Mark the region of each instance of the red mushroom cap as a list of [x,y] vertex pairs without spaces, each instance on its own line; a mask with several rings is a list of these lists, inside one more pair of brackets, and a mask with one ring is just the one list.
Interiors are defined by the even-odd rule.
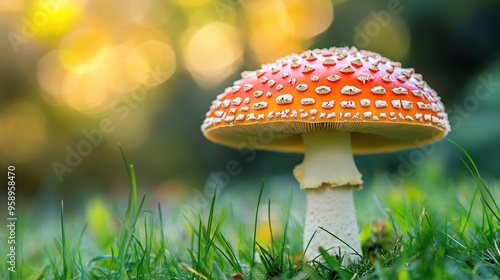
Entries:
[[[420,74],[416,74],[412,68],[402,68],[400,62],[394,62],[376,53],[352,48],[331,48],[312,50],[278,59],[272,64],[263,65],[261,69],[242,73],[242,78],[226,89],[213,103],[201,128],[206,137],[214,142],[237,148],[255,148],[280,151],[302,152],[304,148],[300,134],[304,132],[330,129],[351,132],[353,153],[370,153],[399,150],[433,142],[445,137],[450,130],[447,115],[437,93],[427,85]],[[265,141],[248,141],[250,136],[267,133]]]

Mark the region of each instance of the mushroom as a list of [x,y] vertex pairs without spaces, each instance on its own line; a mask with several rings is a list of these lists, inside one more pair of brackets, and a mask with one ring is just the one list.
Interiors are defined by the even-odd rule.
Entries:
[[[236,148],[246,148],[300,153],[304,153],[304,161],[295,167],[293,173],[306,193],[306,207],[303,243],[309,246],[304,258],[311,260],[319,255],[319,246],[327,249],[333,255],[343,254],[346,261],[357,261],[362,255],[352,190],[361,188],[363,182],[352,155],[395,151],[425,145],[445,137],[450,130],[447,114],[439,97],[412,68],[402,68],[400,63],[389,60],[377,53],[345,47],[341,48],[317,49],[287,56],[265,65],[259,70],[242,73],[242,78],[226,89],[212,104],[201,127],[206,138],[214,142]],[[258,135],[265,135],[265,141],[248,141]]]

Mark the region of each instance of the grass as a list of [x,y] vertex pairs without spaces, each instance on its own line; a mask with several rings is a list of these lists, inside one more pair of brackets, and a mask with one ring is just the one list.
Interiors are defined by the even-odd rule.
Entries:
[[[268,198],[266,208],[262,208],[264,181],[253,201],[253,217],[244,222],[232,203],[220,203],[220,193],[215,192],[207,208],[183,213],[185,226],[179,239],[169,238],[167,233],[173,229],[160,205],[154,210],[145,209],[146,196],[139,198],[134,167],[123,157],[130,183],[129,194],[126,209],[119,217],[119,229],[113,230],[102,213],[103,223],[99,226],[86,224],[75,230],[79,225],[69,225],[61,202],[59,233],[54,232],[54,245],[45,246],[44,258],[26,258],[20,255],[19,272],[8,274],[5,261],[1,265],[0,279],[25,279],[472,279],[498,279],[500,275],[500,209],[496,200],[499,188],[488,188],[477,167],[466,151],[453,142],[461,153],[460,159],[470,178],[462,177],[437,182],[446,186],[435,186],[435,182],[424,181],[424,190],[415,187],[424,176],[418,176],[401,186],[388,187],[368,198],[358,213],[362,225],[361,236],[364,257],[359,263],[342,266],[342,260],[322,251],[323,261],[303,261],[301,223],[291,211],[292,197],[282,199],[275,203]],[[87,227],[99,228],[102,238],[91,238]],[[382,218],[374,221],[367,218],[374,208],[379,209]],[[36,238],[36,229],[24,226],[26,238]],[[281,209],[280,222],[275,224],[273,216],[277,208]],[[261,241],[262,226],[268,234],[267,242]],[[258,223],[264,212],[267,224]]]

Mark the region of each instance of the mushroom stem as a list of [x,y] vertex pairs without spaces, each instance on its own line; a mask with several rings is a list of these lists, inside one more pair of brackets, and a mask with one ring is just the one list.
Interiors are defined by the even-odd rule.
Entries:
[[[322,247],[332,255],[340,255],[344,255],[344,264],[357,261],[362,254],[359,236],[359,232],[353,199],[352,187],[339,187],[335,188],[329,187],[323,187],[314,189],[308,189],[306,195],[307,202],[303,244],[305,249],[308,243],[310,245],[305,253],[305,260],[312,260],[320,255],[318,247]],[[325,230],[318,228],[323,227]]]
[[360,187],[363,182],[354,161],[351,146],[350,132],[345,132],[333,130],[324,130],[305,133],[303,132],[302,137],[305,148],[304,153],[304,159],[302,163],[296,166],[293,172],[302,189],[306,189],[317,188],[327,186],[336,187],[345,186]]
[[[362,253],[359,238],[359,231],[356,218],[352,191],[353,187],[359,188],[362,184],[361,175],[356,166],[352,155],[350,133],[331,130],[329,131],[319,131],[304,133],[302,135],[305,148],[304,161],[294,169],[294,175],[300,183],[302,189],[306,189],[307,205],[304,232],[304,247],[310,242],[308,249],[305,256],[306,260],[312,260],[319,255],[319,247],[323,247],[335,256],[340,253],[345,255],[344,261],[356,261]],[[336,236],[336,237],[319,228],[320,226]],[[316,233],[311,241],[310,241],[315,231]]]

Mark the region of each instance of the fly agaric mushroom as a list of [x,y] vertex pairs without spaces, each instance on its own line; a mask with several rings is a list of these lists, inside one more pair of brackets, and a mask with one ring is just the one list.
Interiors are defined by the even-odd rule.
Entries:
[[[360,188],[363,182],[352,155],[394,151],[425,145],[445,137],[450,130],[447,115],[438,95],[412,68],[402,68],[400,62],[394,62],[376,53],[352,48],[330,48],[294,54],[278,59],[272,64],[263,65],[261,69],[242,73],[242,78],[226,89],[213,103],[201,128],[206,138],[214,142],[232,147],[304,153],[304,161],[294,168],[294,174],[302,189],[306,190],[307,203],[304,231],[304,245],[308,244],[315,231],[305,258],[311,260],[319,255],[319,247],[330,249],[332,254],[345,254],[345,260],[355,261],[362,255],[353,199],[352,188]],[[248,141],[249,138],[267,132],[266,142]],[[318,230],[320,226],[332,233],[335,237],[323,230]]]

